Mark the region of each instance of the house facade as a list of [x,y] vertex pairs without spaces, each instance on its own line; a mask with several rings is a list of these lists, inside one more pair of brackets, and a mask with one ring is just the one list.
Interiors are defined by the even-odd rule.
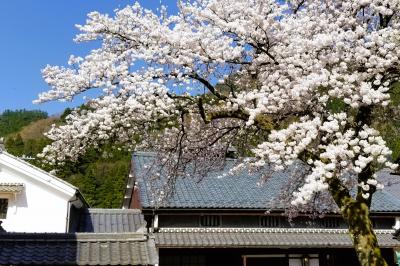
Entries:
[[155,244],[154,237],[148,234],[145,220],[140,210],[132,209],[96,209],[90,208],[77,188],[66,182],[4,151],[0,151],[0,265],[134,265],[153,266],[158,265],[158,256]]
[[[203,266],[221,265],[244,266],[272,265],[277,266],[313,266],[358,265],[358,263],[346,225],[340,215],[334,212],[326,214],[323,218],[312,218],[300,215],[289,222],[281,202],[272,200],[278,196],[289,173],[285,172],[275,172],[263,186],[256,185],[260,177],[243,172],[232,175],[225,175],[235,163],[234,159],[227,160],[226,167],[220,171],[209,174],[201,180],[189,177],[178,179],[174,185],[174,192],[166,199],[159,201],[160,194],[155,193],[162,183],[162,170],[160,181],[151,181],[160,171],[154,168],[157,157],[152,153],[137,152],[133,155],[131,173],[128,181],[123,208],[141,208],[150,231],[153,232],[159,254],[160,266],[180,265]],[[400,242],[393,238],[394,228],[400,216],[400,200],[389,193],[381,191],[375,193],[371,208],[371,218],[384,256],[390,265],[396,265],[394,253],[400,246]]]
[[40,232],[63,233],[68,232],[74,216],[82,209],[88,208],[87,204],[77,188],[66,182],[0,149],[0,218],[1,226],[8,232]]

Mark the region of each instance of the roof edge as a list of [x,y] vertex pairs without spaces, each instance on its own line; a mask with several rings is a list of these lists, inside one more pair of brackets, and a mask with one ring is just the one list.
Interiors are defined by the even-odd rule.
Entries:
[[[158,233],[209,233],[222,232],[226,233],[230,232],[235,233],[319,233],[342,234],[349,234],[349,230],[341,228],[334,229],[330,228],[261,228],[257,227],[251,228],[242,227],[238,228],[232,227],[183,227],[160,227],[157,232]],[[394,234],[396,230],[392,229],[377,229],[373,231],[377,234]]]
[[[69,183],[64,180],[53,175],[44,170],[29,163],[7,152],[0,150],[0,162],[9,167],[28,176],[33,178],[58,190],[70,196],[74,196],[78,188]],[[28,167],[34,170],[34,172],[30,172],[23,167]]]

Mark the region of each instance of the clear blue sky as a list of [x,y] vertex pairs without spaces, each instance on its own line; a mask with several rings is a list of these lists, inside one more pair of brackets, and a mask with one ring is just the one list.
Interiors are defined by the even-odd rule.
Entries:
[[[36,99],[39,92],[47,90],[47,86],[42,79],[40,70],[48,64],[55,65],[66,65],[70,54],[84,56],[95,44],[77,44],[72,41],[77,31],[74,24],[84,24],[88,12],[95,11],[112,14],[114,9],[124,7],[135,2],[126,0],[0,0],[0,113],[6,109],[40,109],[52,114],[60,113],[66,106],[74,106],[82,102],[79,97],[77,101],[70,103],[55,102],[36,105],[32,104],[32,100]],[[139,0],[142,6],[155,10],[160,6],[160,0]],[[162,0],[163,5],[167,5],[170,13],[176,13],[176,0]]]

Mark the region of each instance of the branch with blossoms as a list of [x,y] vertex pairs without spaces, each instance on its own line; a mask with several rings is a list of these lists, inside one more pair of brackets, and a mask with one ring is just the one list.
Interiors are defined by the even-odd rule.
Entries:
[[[343,4],[339,7],[329,2],[319,5],[306,1],[294,1],[284,5],[271,1],[227,3],[223,1],[211,1],[207,3],[181,3],[179,15],[160,17],[136,4],[117,11],[114,18],[94,12],[89,14],[87,25],[77,27],[83,32],[76,37],[77,42],[103,40],[103,48],[92,51],[86,58],[71,57],[69,62],[74,68],[47,67],[42,71],[45,79],[52,89],[40,95],[39,102],[57,99],[69,100],[82,92],[100,87],[105,93],[89,103],[90,110],[73,113],[68,119],[67,125],[53,128],[48,135],[55,142],[44,150],[43,156],[53,163],[82,155],[86,148],[99,142],[114,139],[130,147],[137,145],[132,140],[134,135],[143,134],[155,121],[168,120],[172,127],[181,123],[179,117],[187,113],[198,114],[205,124],[226,119],[238,119],[244,122],[243,129],[256,128],[271,135],[269,140],[250,149],[258,160],[258,164],[266,160],[279,169],[290,164],[306,151],[315,157],[304,161],[317,171],[306,178],[305,186],[296,193],[294,202],[305,202],[314,193],[327,188],[327,178],[353,171],[359,175],[360,188],[365,187],[371,173],[363,171],[372,167],[370,161],[367,168],[357,158],[364,158],[365,152],[357,145],[339,144],[338,135],[354,142],[360,130],[350,125],[347,115],[340,120],[328,111],[327,105],[334,99],[340,99],[352,111],[364,106],[386,106],[389,102],[390,85],[398,78],[396,39],[398,32],[395,5],[390,8],[373,4]],[[222,93],[217,88],[215,79],[223,77],[222,84],[233,75],[237,77],[229,91]],[[383,147],[381,157],[367,157],[366,161],[380,159],[378,165],[385,165],[383,158],[390,153]],[[326,149],[339,146],[344,150],[326,158]],[[346,129],[342,126],[325,129],[328,124],[346,123]],[[148,64],[145,68],[132,71],[141,62]],[[67,151],[63,154],[52,153],[60,148]],[[359,190],[359,195],[366,197],[368,192]],[[334,157],[345,153],[350,154],[345,158]],[[244,11],[239,15],[233,16],[239,8]],[[289,127],[277,131],[283,124]],[[368,144],[385,146],[381,142]],[[360,120],[360,126],[369,125]],[[199,94],[203,88],[208,92]]]
[[[264,166],[280,171],[300,161],[309,170],[295,180],[300,181],[295,189],[291,189],[290,204],[297,208],[316,201],[316,196],[329,194],[348,223],[357,250],[366,250],[359,253],[360,262],[365,259],[369,262],[382,257],[374,249],[377,245],[369,219],[369,209],[373,195],[381,186],[376,179],[375,172],[387,167],[394,169],[398,166],[391,162],[391,152],[374,122],[374,114],[396,107],[390,104],[393,86],[399,79],[400,2],[396,0],[328,1],[291,0],[285,2],[270,0],[253,1],[249,0],[180,1],[178,14],[169,16],[164,11],[162,16],[141,7],[138,3],[116,11],[113,17],[95,12],[89,14],[86,24],[77,28],[82,32],[75,38],[76,42],[101,41],[102,45],[83,58],[71,56],[70,67],[47,66],[42,73],[50,89],[39,96],[38,103],[53,100],[70,100],[86,91],[97,90],[99,95],[87,103],[87,110],[77,110],[68,117],[65,125],[51,128],[47,136],[54,142],[43,150],[42,156],[49,162],[55,165],[66,160],[75,160],[90,147],[110,140],[127,148],[140,147],[167,155],[159,160],[168,174],[169,186],[173,188],[174,178],[183,175],[191,164],[199,176],[223,164],[225,152],[230,145],[239,146],[241,155],[251,156],[252,160],[243,160],[238,167],[257,168]],[[356,189],[358,194],[352,198],[350,191]],[[356,226],[361,223],[366,225],[361,229]]]

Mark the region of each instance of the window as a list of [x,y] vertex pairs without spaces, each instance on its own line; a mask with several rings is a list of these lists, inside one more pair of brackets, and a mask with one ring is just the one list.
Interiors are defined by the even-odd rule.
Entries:
[[221,222],[221,217],[218,215],[204,215],[200,217],[200,225],[206,227],[215,227],[220,226]]
[[332,217],[328,218],[324,218],[323,220],[323,223],[325,228],[339,228],[340,226],[340,219]]
[[271,228],[276,227],[281,227],[282,223],[282,217],[272,216],[261,216],[260,219],[260,225],[263,227],[267,227]]
[[0,198],[0,219],[5,219],[7,214],[8,204],[8,199],[6,199],[2,198],[1,200]]

